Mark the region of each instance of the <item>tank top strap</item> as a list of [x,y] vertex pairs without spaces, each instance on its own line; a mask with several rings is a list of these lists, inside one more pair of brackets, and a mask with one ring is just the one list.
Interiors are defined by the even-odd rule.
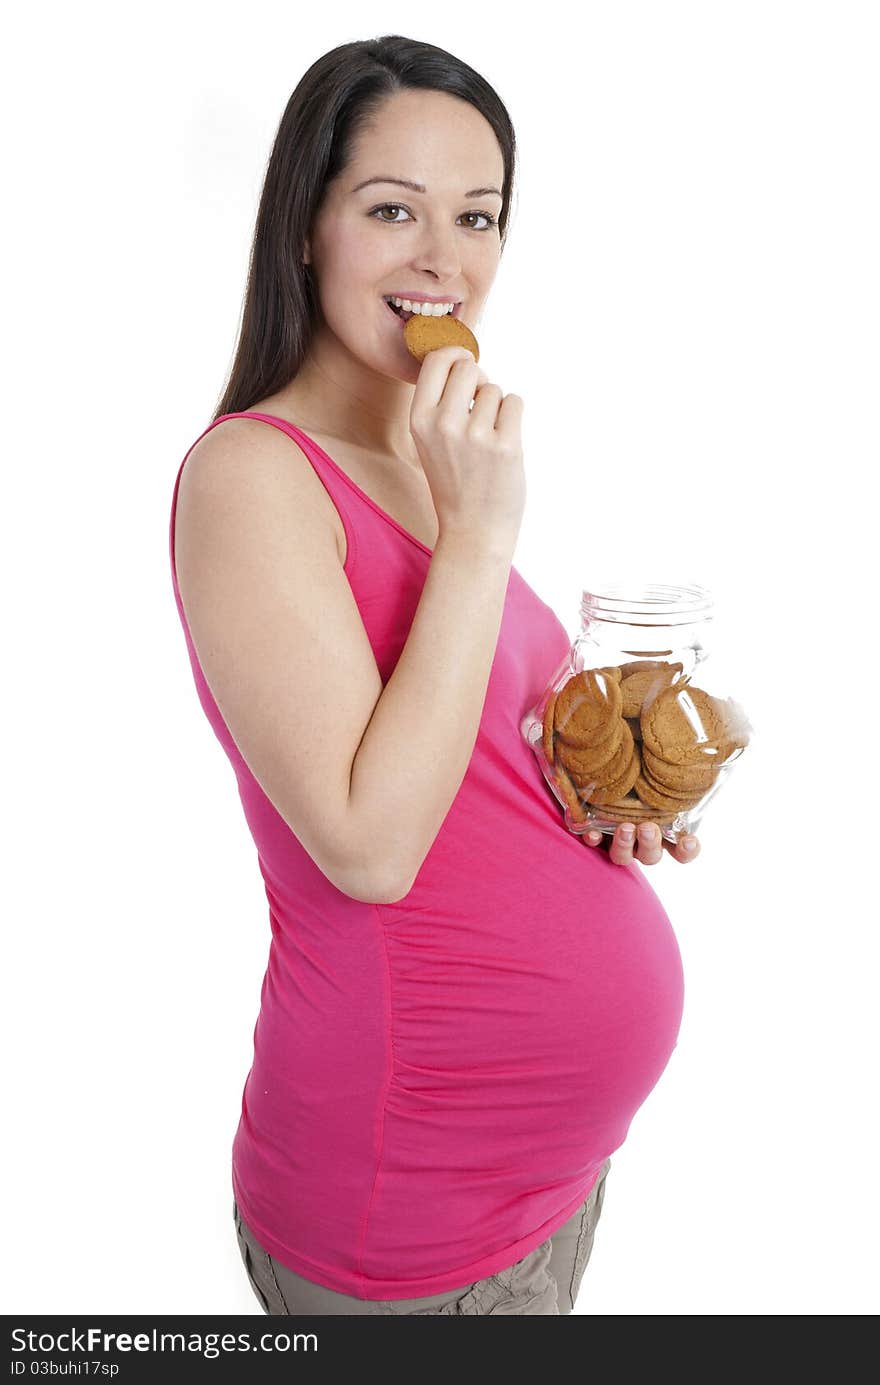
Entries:
[[[342,495],[346,501],[353,495],[359,503],[354,507],[361,525],[365,517],[365,508],[382,522],[379,526],[374,525],[370,537],[371,541],[377,541],[382,548],[388,541],[387,528],[391,529],[430,559],[434,551],[400,524],[396,519],[378,505],[318,444],[299,428],[276,416],[250,411],[247,415],[260,418],[281,428],[300,443],[333,498],[339,494],[338,488],[328,484],[327,478],[340,483],[344,488]],[[342,504],[343,514],[351,514],[345,504]]]
[[357,533],[359,526],[351,491],[360,491],[336,463],[305,433],[295,425],[275,415],[255,410],[248,410],[222,415],[213,422],[212,427],[229,418],[244,417],[264,422],[287,434],[300,448],[325,488],[340,518],[346,537],[346,559],[343,569],[350,575],[358,556],[360,546]]
[[[277,416],[251,410],[224,414],[215,419],[201,432],[188,449],[180,464],[173,492],[169,538],[171,547],[172,571],[174,571],[174,532],[177,498],[183,469],[190,454],[199,441],[222,422],[234,418],[252,418],[265,422],[286,433],[300,448],[321,481],[339,515],[346,537],[346,559],[343,570],[350,576],[361,546],[358,539],[357,504],[351,492],[363,494],[337,464],[311,439],[296,426]],[[363,495],[370,505],[369,498]]]

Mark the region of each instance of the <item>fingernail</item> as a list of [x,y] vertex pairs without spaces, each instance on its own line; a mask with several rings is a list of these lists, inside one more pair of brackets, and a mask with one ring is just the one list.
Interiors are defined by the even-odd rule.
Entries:
[[634,827],[628,825],[621,827],[620,833],[622,840],[629,841],[633,840],[635,833]]
[[696,839],[691,836],[686,836],[683,841],[684,850],[689,852],[696,849]]

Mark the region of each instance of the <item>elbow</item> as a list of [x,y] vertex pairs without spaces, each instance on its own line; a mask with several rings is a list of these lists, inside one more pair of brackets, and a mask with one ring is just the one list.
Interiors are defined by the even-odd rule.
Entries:
[[380,840],[376,831],[371,835],[350,830],[342,836],[347,848],[342,859],[337,855],[333,880],[344,893],[361,902],[379,904],[394,904],[405,898],[411,890],[422,864],[413,860],[412,844],[403,833],[398,833],[392,841]]
[[394,885],[393,889],[383,891],[383,898],[374,902],[389,904],[400,902],[410,893],[414,883],[414,878],[405,881],[402,885],[398,882]]
[[360,902],[375,904],[390,904],[399,902],[410,892],[415,877],[376,868],[378,863],[374,863],[358,870],[349,870],[343,880],[336,882],[343,893]]
[[393,842],[380,843],[375,833],[371,840],[361,838],[355,843],[357,851],[350,850],[344,874],[350,887],[345,892],[361,902],[377,904],[394,904],[406,897],[412,887],[419,868],[413,869],[408,841],[398,839]]

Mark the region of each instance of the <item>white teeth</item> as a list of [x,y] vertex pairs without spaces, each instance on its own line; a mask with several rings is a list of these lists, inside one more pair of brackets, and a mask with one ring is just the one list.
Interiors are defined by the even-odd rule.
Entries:
[[455,302],[433,304],[429,303],[413,302],[409,300],[392,297],[388,300],[395,305],[413,313],[424,315],[440,316],[452,313],[455,307]]

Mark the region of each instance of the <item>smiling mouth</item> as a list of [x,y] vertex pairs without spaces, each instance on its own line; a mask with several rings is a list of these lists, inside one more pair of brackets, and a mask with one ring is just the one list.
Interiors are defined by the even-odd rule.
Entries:
[[[407,311],[392,304],[388,298],[382,298],[392,313],[400,320],[405,323],[412,317],[416,315],[412,310]],[[458,318],[462,304],[457,301],[451,313],[440,315]],[[433,316],[432,313],[426,316]],[[424,314],[418,314],[420,317]]]

